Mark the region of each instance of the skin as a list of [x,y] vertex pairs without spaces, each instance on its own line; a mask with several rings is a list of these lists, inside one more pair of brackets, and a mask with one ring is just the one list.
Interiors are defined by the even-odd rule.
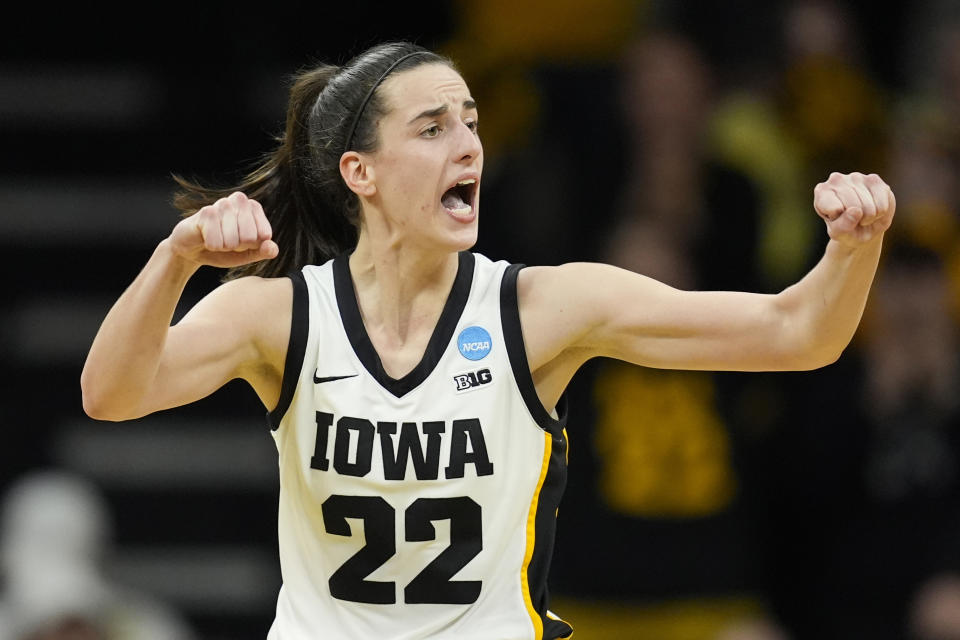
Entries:
[[[824,220],[831,239],[820,262],[799,282],[776,295],[729,292],[686,292],[632,272],[603,264],[581,263],[523,269],[518,280],[520,312],[528,359],[541,402],[551,410],[578,368],[591,357],[606,356],[650,367],[742,371],[814,369],[836,361],[858,326],[879,258],[883,234],[892,222],[896,203],[891,189],[876,175],[834,174],[814,189],[814,209]],[[237,192],[181,221],[109,312],[91,347],[81,379],[85,411],[95,419],[126,420],[201,399],[235,377],[247,380],[269,410],[278,402],[289,334],[292,287],[288,279],[241,278],[223,285],[204,298],[174,327],[169,324],[186,282],[201,265],[226,267],[277,256],[278,250],[261,206]],[[457,272],[457,251],[470,248],[477,239],[479,197],[470,215],[458,217],[441,207],[441,195],[462,176],[481,177],[484,156],[475,125],[478,115],[464,80],[445,64],[430,64],[392,75],[381,87],[389,112],[379,123],[380,145],[374,153],[345,152],[340,161],[341,176],[363,205],[362,228],[350,265],[364,324],[387,372],[397,379],[411,370],[421,359]]]

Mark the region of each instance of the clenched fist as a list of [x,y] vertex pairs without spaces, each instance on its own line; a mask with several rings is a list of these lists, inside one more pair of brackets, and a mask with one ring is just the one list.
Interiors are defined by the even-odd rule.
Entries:
[[896,206],[894,194],[888,185],[876,174],[865,175],[860,173],[842,174],[833,172],[827,181],[816,185],[814,192],[814,209],[825,220],[830,238],[848,247],[857,248],[881,236],[891,225]]
[[173,251],[185,259],[201,264],[229,268],[276,257],[280,249],[272,239],[272,229],[259,203],[240,192],[236,192],[227,197],[217,200],[214,204],[203,207],[193,215],[180,221],[174,228],[170,238]]

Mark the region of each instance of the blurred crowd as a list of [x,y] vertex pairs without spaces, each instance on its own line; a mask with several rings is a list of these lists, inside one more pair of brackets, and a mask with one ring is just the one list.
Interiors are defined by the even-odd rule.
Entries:
[[0,605],[0,640],[193,640],[194,636],[187,622],[171,607],[151,596],[114,580],[109,573],[112,515],[100,490],[84,477],[60,470],[46,469],[30,472],[8,489],[0,514],[0,569],[5,582]]
[[[469,6],[458,2],[451,34],[438,48],[456,59],[480,106],[485,153],[484,220],[477,249],[490,256],[534,265],[596,259],[636,271],[681,288],[776,292],[800,278],[822,254],[826,233],[811,208],[813,187],[833,171],[879,173],[897,195],[897,213],[859,333],[837,364],[812,372],[758,374],[658,371],[603,360],[589,362],[570,388],[570,481],[561,511],[553,575],[554,610],[573,623],[578,640],[625,638],[668,640],[960,640],[960,224],[960,4],[935,0],[893,6],[884,30],[869,23],[874,4],[816,0],[749,4],[554,0],[523,3],[493,0]],[[192,638],[183,621],[161,604],[110,584],[101,561],[108,546],[109,510],[83,479],[40,473],[9,489],[3,513],[1,640]]]
[[[556,609],[572,619],[579,638],[760,640],[849,638],[943,640],[960,638],[960,242],[960,7],[934,2],[914,4],[883,25],[867,6],[824,0],[801,0],[748,8],[728,3],[603,3],[599,16],[561,2],[565,20],[528,33],[490,28],[501,2],[462,36],[464,51],[485,31],[485,64],[494,69],[511,59],[511,97],[493,80],[478,91],[498,93],[493,106],[520,104],[520,121],[494,131],[493,185],[485,181],[485,210],[511,210],[519,201],[522,213],[480,236],[492,254],[535,264],[585,259],[608,262],[686,289],[776,292],[799,279],[819,259],[828,238],[811,209],[813,187],[833,171],[879,173],[895,189],[899,207],[861,328],[840,362],[815,372],[757,374],[657,371],[604,360],[589,363],[571,386],[571,481],[562,507],[554,569]],[[630,7],[638,29],[625,33],[618,11]]]

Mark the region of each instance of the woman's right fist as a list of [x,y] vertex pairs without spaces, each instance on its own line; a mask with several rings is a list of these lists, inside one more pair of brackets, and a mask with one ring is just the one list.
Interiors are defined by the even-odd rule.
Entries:
[[272,240],[272,230],[260,204],[241,192],[236,192],[200,209],[193,215],[180,221],[174,228],[170,238],[173,251],[185,259],[201,264],[229,268],[276,257],[279,251],[277,244]]

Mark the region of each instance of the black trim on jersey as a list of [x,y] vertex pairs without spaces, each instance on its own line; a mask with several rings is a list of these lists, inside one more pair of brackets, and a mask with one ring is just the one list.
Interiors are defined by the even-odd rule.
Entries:
[[561,436],[567,420],[567,405],[566,394],[561,395],[556,408],[558,419],[553,418],[547,411],[540,400],[534,384],[527,357],[520,319],[517,291],[517,280],[519,272],[525,265],[521,264],[513,264],[507,267],[502,279],[500,295],[502,329],[510,363],[516,382],[527,407],[531,415],[540,427],[555,436]]
[[349,254],[342,255],[335,259],[333,266],[335,292],[340,315],[349,340],[356,354],[369,373],[388,391],[399,398],[415,388],[425,380],[436,366],[450,342],[469,295],[474,275],[475,258],[472,253],[464,251],[459,253],[458,270],[452,287],[422,358],[415,368],[400,379],[393,378],[387,374],[364,326],[349,268]]
[[572,627],[564,621],[551,618],[546,614],[549,608],[548,578],[554,547],[557,519],[557,512],[567,481],[567,468],[566,457],[568,444],[562,433],[551,436],[552,447],[546,475],[539,494],[535,519],[534,551],[527,569],[527,578],[532,605],[543,621],[544,640],[569,637],[573,631]]
[[573,631],[568,623],[548,617],[549,601],[547,582],[553,551],[556,527],[556,514],[567,480],[566,452],[568,444],[563,432],[568,416],[566,394],[561,395],[556,408],[558,418],[554,419],[546,410],[538,396],[528,362],[520,319],[517,286],[518,273],[526,265],[514,264],[507,267],[501,283],[500,299],[502,327],[508,355],[515,380],[529,412],[538,425],[550,435],[551,449],[547,472],[539,494],[534,523],[534,550],[526,572],[531,601],[543,624],[543,640],[569,637]]
[[280,397],[277,405],[273,411],[267,413],[268,424],[271,430],[276,430],[290,405],[297,387],[304,359],[309,329],[309,296],[307,286],[302,272],[296,272],[287,276],[292,280],[293,292],[291,315],[291,325],[284,367]]
[[544,625],[544,640],[552,640],[562,638],[571,638],[574,629],[565,621],[546,617]]

